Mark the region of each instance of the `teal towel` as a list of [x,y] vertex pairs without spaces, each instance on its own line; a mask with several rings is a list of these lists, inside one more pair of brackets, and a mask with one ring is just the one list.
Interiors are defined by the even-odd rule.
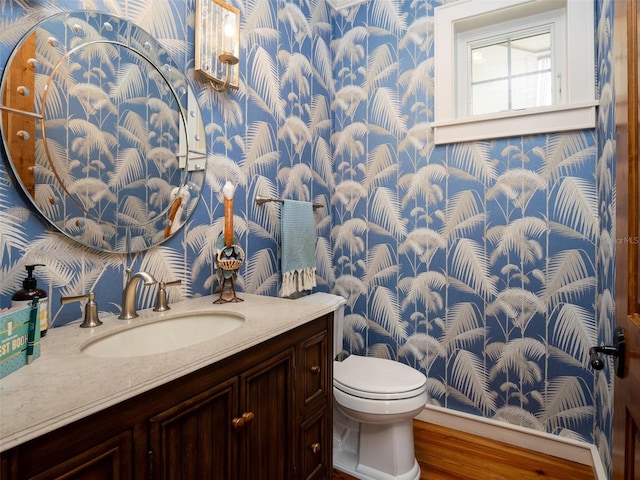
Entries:
[[316,270],[315,253],[315,227],[312,203],[292,200],[284,200],[281,215],[281,250],[282,284],[280,296],[286,297],[298,292],[311,289],[316,286],[315,274]]

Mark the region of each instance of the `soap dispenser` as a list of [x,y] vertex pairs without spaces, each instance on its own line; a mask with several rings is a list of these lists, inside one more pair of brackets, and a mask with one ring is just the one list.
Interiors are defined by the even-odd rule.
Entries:
[[33,275],[33,271],[36,266],[45,266],[42,264],[36,264],[32,265],[26,265],[27,276],[23,281],[23,288],[17,291],[12,297],[11,307],[25,306],[31,304],[34,297],[38,297],[39,301],[39,315],[41,338],[46,334],[48,327],[48,314],[47,295],[45,291],[37,287],[37,279]]

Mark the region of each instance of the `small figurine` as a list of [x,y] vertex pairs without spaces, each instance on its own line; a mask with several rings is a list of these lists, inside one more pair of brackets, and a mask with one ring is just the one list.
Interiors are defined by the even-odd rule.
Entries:
[[[216,260],[218,269],[217,274],[220,285],[220,296],[214,303],[240,302],[244,300],[237,296],[235,289],[235,282],[240,266],[244,263],[245,255],[243,249],[238,245],[234,243],[235,237],[233,229],[233,200],[235,188],[231,182],[227,181],[222,190],[224,201],[224,211],[225,219],[224,230],[218,239]],[[231,291],[229,296],[229,287]]]

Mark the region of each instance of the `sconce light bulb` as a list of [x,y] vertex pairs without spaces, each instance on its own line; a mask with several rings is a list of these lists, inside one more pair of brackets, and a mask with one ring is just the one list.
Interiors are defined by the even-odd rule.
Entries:
[[235,24],[230,20],[232,19],[227,19],[227,21],[226,21],[223,29],[224,35],[227,39],[232,40],[235,38],[236,31],[235,26]]

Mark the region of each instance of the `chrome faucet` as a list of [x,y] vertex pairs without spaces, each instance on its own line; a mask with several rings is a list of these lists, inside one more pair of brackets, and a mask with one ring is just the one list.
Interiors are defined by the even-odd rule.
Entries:
[[144,281],[144,285],[153,285],[157,283],[154,277],[149,273],[142,271],[138,272],[131,276],[131,268],[126,268],[127,280],[122,296],[122,308],[120,316],[117,318],[129,320],[138,317],[136,310],[136,304],[135,293],[137,285],[140,280]]

